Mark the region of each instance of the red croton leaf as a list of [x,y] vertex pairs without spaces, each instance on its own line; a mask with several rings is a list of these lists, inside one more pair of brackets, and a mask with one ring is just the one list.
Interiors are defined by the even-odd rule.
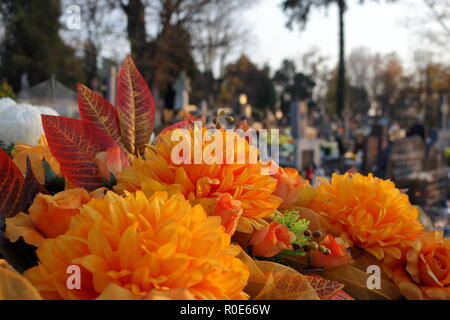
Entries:
[[186,110],[185,111],[184,109],[180,111],[181,116],[182,114],[182,119],[185,120],[189,120],[193,121],[202,120],[197,118],[196,117]]
[[170,131],[176,129],[193,129],[196,124],[196,122],[201,122],[201,125],[204,126],[206,125],[205,120],[200,118],[197,118],[187,111],[182,109],[181,113],[183,120],[165,128],[165,129],[160,132],[160,135],[164,134],[165,132]]
[[24,184],[24,177],[7,153],[2,149],[0,149],[0,217],[4,218],[13,216],[22,210],[22,203]]
[[82,84],[78,83],[77,84],[78,102],[81,119],[93,122],[106,134],[110,136],[119,144],[121,139],[119,126],[118,113],[115,107],[105,99]]
[[353,167],[348,170],[347,171],[348,174],[352,175],[357,173],[357,171],[356,167]]
[[27,156],[26,176],[25,176],[23,196],[23,202],[22,211],[27,212],[29,208],[32,204],[36,195],[39,193],[48,194],[48,192],[44,186],[40,185],[33,172],[31,167],[31,163],[29,158]]
[[51,153],[58,160],[63,174],[68,179],[76,186],[84,188],[91,191],[103,186],[98,167],[95,162],[95,158],[98,153],[117,145],[113,138],[102,131],[93,122],[54,116],[42,115],[42,123]]
[[340,290],[333,294],[334,295],[329,296],[325,299],[323,300],[355,300],[355,299],[342,290]]
[[193,121],[189,120],[183,120],[185,121],[181,121],[174,124],[165,128],[165,129],[161,131],[159,135],[161,135],[169,131],[177,129],[191,129],[195,126],[194,125]]
[[131,57],[127,57],[119,72],[117,92],[117,100],[116,104],[119,112],[119,119],[122,141],[126,149],[131,153],[136,155],[143,153],[145,146],[149,142],[153,128],[155,111],[154,99],[144,79],[137,69]]
[[344,288],[344,285],[339,282],[322,278],[321,276],[315,275],[306,275],[307,280],[308,280],[321,299],[326,299]]
[[244,131],[246,131],[251,127],[248,124],[247,120],[241,120],[237,125],[235,129],[236,130],[240,129]]

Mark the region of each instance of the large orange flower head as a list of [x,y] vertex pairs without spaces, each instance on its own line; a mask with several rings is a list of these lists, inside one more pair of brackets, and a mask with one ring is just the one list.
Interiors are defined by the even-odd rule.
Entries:
[[[200,299],[242,299],[247,297],[243,290],[246,285],[249,274],[247,267],[235,256],[239,253],[238,247],[230,244],[230,237],[224,230],[219,217],[208,217],[200,205],[193,206],[179,194],[169,197],[166,192],[157,192],[149,199],[140,190],[134,195],[128,194],[124,198],[110,191],[104,198],[92,200],[82,208],[80,214],[72,218],[70,228],[65,234],[53,239],[46,239],[37,251],[40,265],[26,271],[25,275],[45,298],[82,299],[107,298],[167,298],[180,295]],[[68,276],[67,268],[73,265],[79,266],[81,278],[79,289],[69,289],[67,285]]]
[[343,175],[333,174],[331,183],[323,179],[321,180],[314,197],[308,206],[341,228],[345,234],[354,244],[364,249],[379,259],[383,259],[386,253],[398,258],[402,255],[399,246],[412,242],[423,227],[418,220],[418,210],[410,204],[408,196],[395,187],[393,182],[377,178],[370,174],[366,176],[356,173],[347,173]]
[[[263,227],[267,224],[263,219],[275,211],[278,207],[282,200],[274,195],[277,185],[277,179],[269,175],[269,169],[259,161],[255,161],[253,156],[258,154],[258,149],[250,145],[247,140],[230,130],[217,129],[213,135],[207,128],[187,130],[181,139],[173,139],[173,134],[176,130],[166,132],[158,138],[156,144],[146,149],[145,154],[145,159],[136,158],[131,167],[124,169],[119,175],[116,191],[121,192],[125,191],[133,192],[141,189],[148,195],[157,190],[166,190],[170,192],[180,192],[189,200],[203,205],[209,214],[213,214],[214,202],[222,195],[228,193],[235,199],[241,201],[243,212],[236,231],[251,233],[254,226],[258,229]],[[187,143],[190,149],[187,151],[180,148],[181,141]],[[219,138],[219,147],[214,149]],[[179,156],[184,159],[181,162]]]

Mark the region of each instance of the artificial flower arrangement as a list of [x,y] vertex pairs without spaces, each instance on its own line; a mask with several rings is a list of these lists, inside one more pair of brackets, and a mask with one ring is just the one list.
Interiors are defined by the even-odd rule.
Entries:
[[[0,260],[0,299],[326,299],[331,300],[376,299],[450,299],[450,240],[437,231],[426,232],[418,220],[419,211],[392,182],[352,172],[332,176],[331,181],[321,180],[317,187],[310,186],[295,169],[279,168],[271,175],[260,173],[265,164],[175,163],[171,155],[176,143],[170,138],[174,130],[185,129],[189,140],[195,140],[195,130],[208,135],[208,127],[196,128],[191,117],[164,130],[149,144],[153,129],[154,103],[151,93],[130,57],[120,69],[116,107],[83,85],[77,85],[81,120],[42,115],[44,134],[36,147],[17,143],[11,157],[0,149],[0,211],[1,217],[0,250],[4,260]],[[373,267],[381,269],[374,285],[367,285]],[[241,142],[246,151],[251,148],[246,138],[235,135]],[[215,120],[215,129],[226,141],[226,133]],[[233,158],[237,150],[229,147],[224,153]],[[207,148],[212,139],[200,142]]]

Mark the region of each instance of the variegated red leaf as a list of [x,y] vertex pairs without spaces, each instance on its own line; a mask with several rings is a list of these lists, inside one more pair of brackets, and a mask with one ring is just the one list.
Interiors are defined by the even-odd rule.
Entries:
[[79,83],[77,84],[78,102],[81,119],[93,122],[105,133],[113,138],[119,145],[121,139],[119,126],[118,113],[115,107],[105,99],[87,87]]
[[22,211],[27,212],[29,208],[32,204],[36,195],[39,193],[48,194],[48,192],[44,186],[40,185],[33,172],[31,167],[31,163],[29,158],[27,157],[26,175],[25,178],[23,196],[23,202]]
[[122,141],[126,149],[131,153],[136,155],[143,153],[145,146],[149,142],[153,128],[155,110],[154,99],[144,79],[137,69],[131,57],[127,57],[124,63],[121,67],[119,74],[117,92],[117,106],[119,114],[119,119]]
[[90,191],[103,186],[98,167],[94,161],[97,154],[110,148],[117,145],[111,136],[107,135],[92,122],[55,116],[42,115],[42,122],[50,150],[53,156],[59,161],[63,175],[75,185],[86,189]]
[[22,210],[22,203],[24,184],[24,177],[7,153],[2,149],[0,149],[0,217],[3,218],[13,216]]
[[357,171],[356,167],[353,167],[348,170],[347,171],[348,174],[352,175],[357,173]]
[[311,285],[314,289],[321,299],[325,299],[331,296],[344,288],[344,285],[339,282],[334,281],[323,278],[321,276],[315,275],[307,275],[306,277]]
[[325,299],[323,300],[355,300],[355,299],[342,290],[340,290],[333,294],[334,295],[329,296]]
[[184,110],[184,109],[180,111],[183,120],[189,120],[193,121],[200,120],[202,119],[197,119],[196,117],[186,110]]
[[190,129],[194,128],[194,124],[193,121],[189,120],[184,120],[167,127],[161,131],[159,135],[161,135],[169,131],[176,129]]
[[242,129],[240,130],[246,131],[251,127],[248,124],[247,120],[243,120],[241,121],[237,124],[237,125],[235,130]]

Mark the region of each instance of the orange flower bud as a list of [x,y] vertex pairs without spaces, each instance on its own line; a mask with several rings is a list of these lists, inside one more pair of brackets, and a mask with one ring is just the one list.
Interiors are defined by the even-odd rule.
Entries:
[[308,186],[309,182],[306,180],[304,180],[297,170],[292,168],[279,168],[277,173],[275,177],[278,181],[276,190],[274,194],[284,200],[280,206],[288,206],[295,203],[299,199],[300,193],[300,189],[304,186]]
[[330,269],[342,265],[350,263],[352,260],[350,254],[346,250],[348,247],[348,245],[343,243],[339,243],[332,235],[328,234],[320,243],[320,245],[328,249],[329,249],[330,254],[325,254],[319,251],[310,251],[310,260],[311,266],[316,267],[323,267],[326,269]]
[[115,146],[106,150],[108,151],[98,153],[95,159],[101,175],[106,181],[110,181],[111,175],[115,176],[122,171],[123,168],[129,166],[128,160],[125,155],[121,150],[119,146]]
[[271,257],[285,250],[293,250],[292,243],[296,238],[294,233],[289,230],[286,226],[274,221],[267,226],[261,229],[256,231],[253,235],[249,243],[251,245],[253,245],[253,255],[261,257]]
[[32,222],[41,233],[47,237],[54,238],[61,234],[65,233],[69,227],[70,219],[73,215],[79,214],[80,207],[90,201],[91,198],[89,194],[86,190],[77,188],[79,189],[72,189],[61,192],[54,196],[41,194],[37,195],[33,203],[29,209],[29,215]]
[[104,188],[99,189],[89,193],[84,189],[76,188],[60,192],[53,196],[52,195],[38,194],[29,209],[29,214],[19,213],[14,217],[6,219],[6,228],[5,235],[10,241],[14,242],[22,237],[26,243],[39,247],[46,238],[55,238],[68,230],[72,216],[79,214],[81,207],[92,199],[102,198],[104,194]]
[[21,143],[17,143],[12,151],[13,160],[14,162],[22,173],[25,174],[27,169],[27,158],[29,158],[32,170],[37,180],[41,185],[45,185],[45,171],[41,161],[45,159],[49,164],[53,172],[58,176],[62,176],[59,163],[52,155],[49,149],[47,141],[45,135],[41,136],[41,137],[37,146],[31,146]]
[[230,233],[228,234],[233,235],[236,230],[239,220],[243,212],[240,200],[234,200],[230,194],[226,193],[217,198],[215,205],[214,211],[212,215],[215,216],[220,216],[222,220],[222,224],[225,228],[225,232]]

